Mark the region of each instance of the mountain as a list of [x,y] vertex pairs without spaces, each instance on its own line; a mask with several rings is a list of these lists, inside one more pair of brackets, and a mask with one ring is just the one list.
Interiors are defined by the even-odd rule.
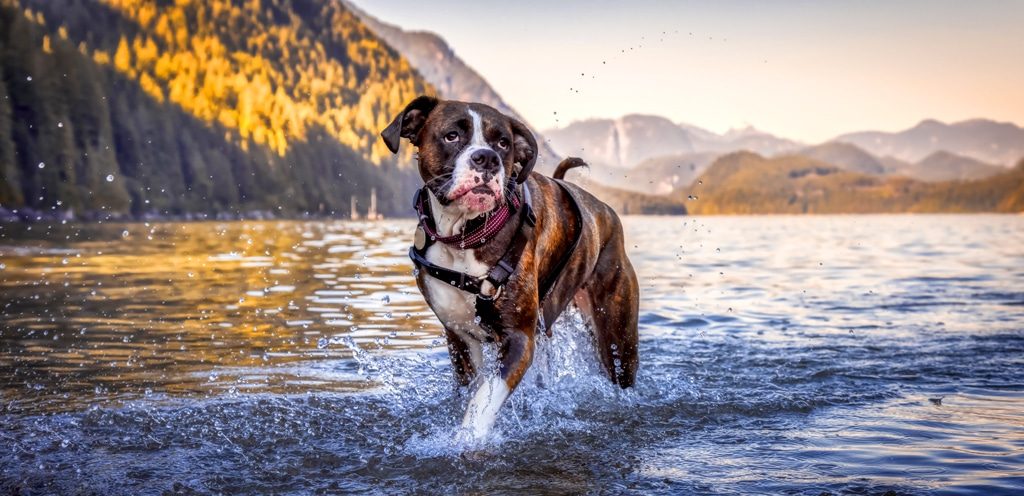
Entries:
[[950,124],[928,119],[909,129],[894,133],[867,131],[840,135],[835,140],[854,144],[877,156],[891,156],[901,160],[915,163],[938,151],[946,151],[986,163],[1007,166],[1024,157],[1024,129],[1014,124],[981,119],[969,120]]
[[[620,215],[686,215],[688,211],[683,201],[683,197],[677,194],[649,194],[630,189],[612,187],[598,183],[586,177],[569,177],[569,180],[579,185],[608,205]],[[569,172],[569,176],[580,174],[577,172]]]
[[982,179],[1005,172],[1006,168],[989,164],[970,158],[943,151],[934,152],[917,163],[908,162],[892,157],[877,158],[854,144],[835,141],[799,150],[798,155],[822,161],[848,171],[872,175],[886,175],[903,176],[920,181],[933,182]]
[[936,151],[915,164],[904,164],[889,170],[890,174],[902,175],[924,181],[935,182],[957,180],[970,180],[981,179],[997,175],[1006,171],[1005,167],[988,164],[975,159],[958,155],[944,151]]
[[802,156],[814,159],[834,165],[844,170],[866,174],[880,175],[886,173],[886,167],[881,161],[855,145],[833,141],[800,150],[798,154]]
[[847,213],[948,212],[1024,212],[1024,159],[1011,170],[1004,169],[1001,174],[980,180],[928,183],[903,177],[885,177],[849,171],[809,157],[794,155],[770,158],[747,152],[740,152],[719,157],[700,178],[682,191],[695,199],[687,203],[688,212],[695,214]]
[[609,168],[595,168],[590,171],[590,177],[596,181],[605,184],[614,184],[627,190],[656,195],[670,194],[681,187],[688,185],[717,158],[717,154],[705,152],[663,156],[648,159],[643,161],[631,169]]
[[631,169],[645,160],[683,155],[712,153],[721,154],[744,150],[771,155],[797,150],[801,146],[793,141],[777,137],[750,127],[730,131],[720,135],[695,126],[683,123],[676,124],[661,116],[631,114],[618,119],[592,119],[574,122],[563,128],[544,131],[555,149],[565,154],[578,154],[600,166]]
[[222,215],[237,216],[256,211],[279,215],[346,214],[353,194],[365,205],[372,189],[377,188],[382,212],[407,212],[407,194],[417,179],[415,172],[389,153],[376,135],[409,99],[433,89],[400,54],[383,42],[341,3],[329,0],[196,1],[130,0],[0,0],[0,204],[4,209],[98,218],[125,216]]
[[[441,36],[434,33],[423,31],[407,31],[397,26],[382,21],[346,1],[345,6],[358,16],[372,31],[389,45],[397,49],[436,91],[442,98],[464,101],[484,103],[529,125],[527,121],[498,94],[483,77],[461,59]],[[541,147],[538,163],[538,170],[551,170],[561,159],[547,143],[545,138],[534,130],[538,143]]]
[[781,138],[749,126],[737,129],[733,129],[721,135],[706,131],[691,125],[678,124],[686,129],[695,134],[694,145],[695,150],[702,152],[715,152],[721,154],[739,151],[750,151],[758,154],[770,156],[794,151],[802,147],[799,143],[789,139]]
[[664,156],[647,159],[631,169],[595,166],[585,169],[577,169],[569,175],[589,182],[590,187],[614,187],[622,190],[650,195],[663,195],[670,194],[679,188],[688,185],[718,157],[714,153],[695,153]]
[[439,95],[447,99],[485,103],[504,113],[522,120],[521,116],[495,91],[483,77],[456,55],[454,51],[441,36],[431,32],[421,31],[407,31],[397,26],[382,21],[346,1],[345,6],[358,16],[366,26],[389,45],[398,50],[423,77],[435,87]]
[[630,168],[642,161],[654,157],[694,152],[689,133],[664,117],[649,115],[632,114],[616,119],[592,119],[573,123],[561,129],[552,129],[544,132],[555,150],[565,155],[579,155],[596,167]]

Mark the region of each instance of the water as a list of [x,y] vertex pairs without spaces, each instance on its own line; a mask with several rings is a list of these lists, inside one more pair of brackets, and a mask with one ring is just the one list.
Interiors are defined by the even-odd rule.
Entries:
[[1024,216],[839,216],[799,217],[626,218],[631,256],[641,278],[641,367],[636,389],[620,392],[597,375],[576,315],[566,315],[544,341],[533,368],[502,413],[495,435],[483,450],[468,452],[451,441],[467,395],[454,386],[438,325],[415,289],[405,255],[412,222],[351,223],[297,222],[2,227],[0,231],[0,325],[0,492],[20,494],[397,493],[679,493],[812,494],[823,493],[1012,494],[1024,488]]

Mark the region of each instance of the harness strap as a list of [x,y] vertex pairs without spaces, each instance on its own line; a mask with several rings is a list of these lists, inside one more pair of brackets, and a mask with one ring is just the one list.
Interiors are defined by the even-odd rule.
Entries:
[[431,263],[412,246],[409,250],[409,256],[417,267],[436,279],[449,283],[460,290],[475,294],[479,294],[481,290],[481,286],[484,278],[471,276],[461,272],[453,270]]
[[459,289],[477,295],[481,295],[483,282],[488,281],[498,290],[506,283],[513,273],[523,253],[532,233],[532,229],[536,222],[536,218],[530,202],[530,194],[528,186],[523,186],[523,197],[521,201],[517,197],[512,203],[519,211],[519,224],[512,240],[498,262],[483,276],[473,276],[437,265],[426,259],[425,255],[426,249],[433,243],[429,242],[419,251],[414,245],[409,250],[409,256],[419,269],[426,271],[428,275],[440,280],[446,282]]
[[[501,316],[495,304],[495,300],[500,291],[512,276],[532,235],[536,222],[536,217],[531,205],[529,186],[523,184],[523,195],[519,210],[519,224],[512,240],[496,264],[490,268],[484,276],[473,276],[431,263],[424,255],[431,243],[429,241],[420,251],[414,246],[410,247],[409,255],[418,269],[427,271],[428,275],[476,296],[476,315],[479,319],[479,325],[492,333],[502,332],[501,323]],[[577,228],[575,238],[570,248],[564,252],[555,269],[548,274],[539,288],[539,301],[544,302],[581,241],[584,226],[582,212],[575,194],[560,180],[554,181],[565,191],[572,205]],[[491,295],[481,294],[484,281],[490,282],[496,291]]]
[[485,279],[491,283],[495,289],[493,294],[485,295],[479,292],[476,294],[475,309],[476,316],[479,320],[478,324],[489,332],[488,339],[493,339],[493,335],[504,331],[501,320],[501,313],[496,306],[496,300],[502,289],[511,277],[517,266],[533,233],[536,220],[530,201],[530,195],[528,186],[523,184],[524,193],[523,208],[521,212],[519,225],[512,241],[500,259],[488,272]]
[[536,221],[535,214],[530,203],[530,194],[528,186],[523,186],[523,198],[519,224],[512,240],[499,260],[488,272],[485,278],[497,289],[505,284],[514,272],[531,237]]

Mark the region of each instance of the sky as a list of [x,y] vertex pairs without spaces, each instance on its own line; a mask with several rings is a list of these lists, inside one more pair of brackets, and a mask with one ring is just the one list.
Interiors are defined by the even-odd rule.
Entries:
[[656,114],[719,132],[750,125],[779,135],[809,143],[822,142],[843,133],[864,130],[899,131],[931,117],[948,123],[977,117],[1024,124],[1024,0],[947,1],[757,1],[555,0],[491,1],[355,0],[355,4],[381,20],[412,30],[432,30],[446,39],[460,57],[484,76],[507,102],[540,130],[588,118],[613,118],[632,113]]

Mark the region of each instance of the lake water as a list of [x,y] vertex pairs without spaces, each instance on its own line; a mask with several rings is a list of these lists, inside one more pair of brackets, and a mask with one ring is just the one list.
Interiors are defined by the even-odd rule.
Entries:
[[467,394],[455,388],[439,326],[415,288],[406,254],[412,221],[178,223],[1,227],[0,238],[0,494],[494,493],[832,494],[1011,494],[1024,492],[1024,216],[768,216],[625,218],[630,254],[641,280],[641,365],[636,388],[619,392],[597,373],[576,315],[564,315],[551,339],[543,339],[534,366],[501,414],[496,433],[483,451],[467,452],[452,441]]

